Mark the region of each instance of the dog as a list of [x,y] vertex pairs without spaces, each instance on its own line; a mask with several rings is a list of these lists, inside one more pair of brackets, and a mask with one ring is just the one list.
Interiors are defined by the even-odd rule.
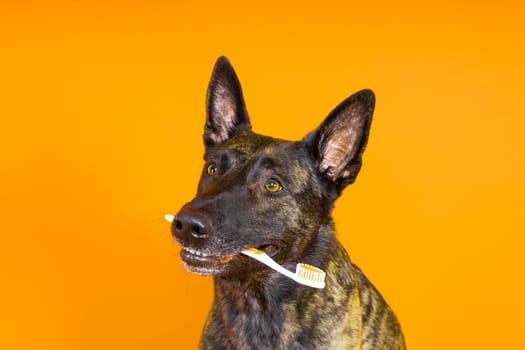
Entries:
[[[345,250],[335,237],[331,212],[335,201],[346,186],[353,183],[361,167],[363,152],[367,143],[376,98],[371,90],[361,90],[340,103],[318,127],[300,141],[287,141],[257,134],[252,131],[239,79],[226,57],[220,57],[215,64],[207,92],[206,121],[204,133],[205,163],[195,198],[183,206],[176,215],[171,226],[173,237],[182,248],[180,258],[186,270],[199,275],[214,276],[214,300],[201,337],[200,349],[405,349],[404,337],[397,318],[379,293],[358,267],[352,264]],[[326,287],[321,290],[301,285],[240,253],[253,247],[262,250],[285,268],[292,269],[300,261],[322,268],[326,273]]]

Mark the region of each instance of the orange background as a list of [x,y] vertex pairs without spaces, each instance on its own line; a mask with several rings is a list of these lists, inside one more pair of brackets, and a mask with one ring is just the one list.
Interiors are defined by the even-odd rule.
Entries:
[[304,2],[191,1],[2,1],[0,5],[0,211],[0,349],[195,349],[212,297],[212,280],[184,272],[162,214],[173,213],[194,195],[201,166],[205,92],[214,61],[222,53],[230,58],[240,77],[255,131],[296,140],[318,125],[333,107],[354,91],[367,87],[376,91],[377,107],[364,166],[356,184],[345,191],[334,212],[338,235],[353,257],[398,313],[410,349],[525,349],[523,317],[525,311],[523,202],[525,191],[524,130],[525,106],[525,5],[520,1],[444,1],[428,4],[423,1],[336,1],[315,5]]

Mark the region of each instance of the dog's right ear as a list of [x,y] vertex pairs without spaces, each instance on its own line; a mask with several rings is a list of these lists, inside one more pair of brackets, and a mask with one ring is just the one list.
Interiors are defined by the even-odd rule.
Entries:
[[220,56],[215,64],[207,92],[206,110],[207,112],[204,136],[204,142],[207,149],[221,144],[230,138],[241,132],[251,129],[251,125],[249,119],[246,109],[240,83],[232,66],[226,57]]

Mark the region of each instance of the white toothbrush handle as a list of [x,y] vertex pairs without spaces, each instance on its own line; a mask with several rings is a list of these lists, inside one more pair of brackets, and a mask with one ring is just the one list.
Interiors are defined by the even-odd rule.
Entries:
[[249,256],[261,262],[271,268],[279,272],[296,281],[296,277],[295,273],[292,272],[283,267],[277,263],[272,259],[265,253],[261,251],[253,252],[249,250],[245,250],[241,252],[243,253],[242,254]]

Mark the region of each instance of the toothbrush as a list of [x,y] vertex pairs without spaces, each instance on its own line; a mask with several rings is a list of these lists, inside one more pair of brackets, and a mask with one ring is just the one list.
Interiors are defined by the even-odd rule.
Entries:
[[250,248],[241,252],[243,254],[259,261],[278,272],[294,280],[295,282],[312,287],[321,289],[325,287],[325,282],[324,282],[326,273],[322,270],[316,267],[303,263],[298,263],[296,267],[296,272],[294,273],[278,264],[265,253],[257,248]]
[[[277,263],[263,251],[255,248],[250,248],[241,252],[241,253],[254,259],[264,264],[278,272],[290,278],[296,282],[311,287],[321,289],[325,287],[325,279],[326,273],[322,270],[316,267],[303,263],[298,263],[296,267],[296,272],[294,273],[283,267]],[[170,214],[165,214],[164,219],[169,222],[173,222],[174,216]]]

